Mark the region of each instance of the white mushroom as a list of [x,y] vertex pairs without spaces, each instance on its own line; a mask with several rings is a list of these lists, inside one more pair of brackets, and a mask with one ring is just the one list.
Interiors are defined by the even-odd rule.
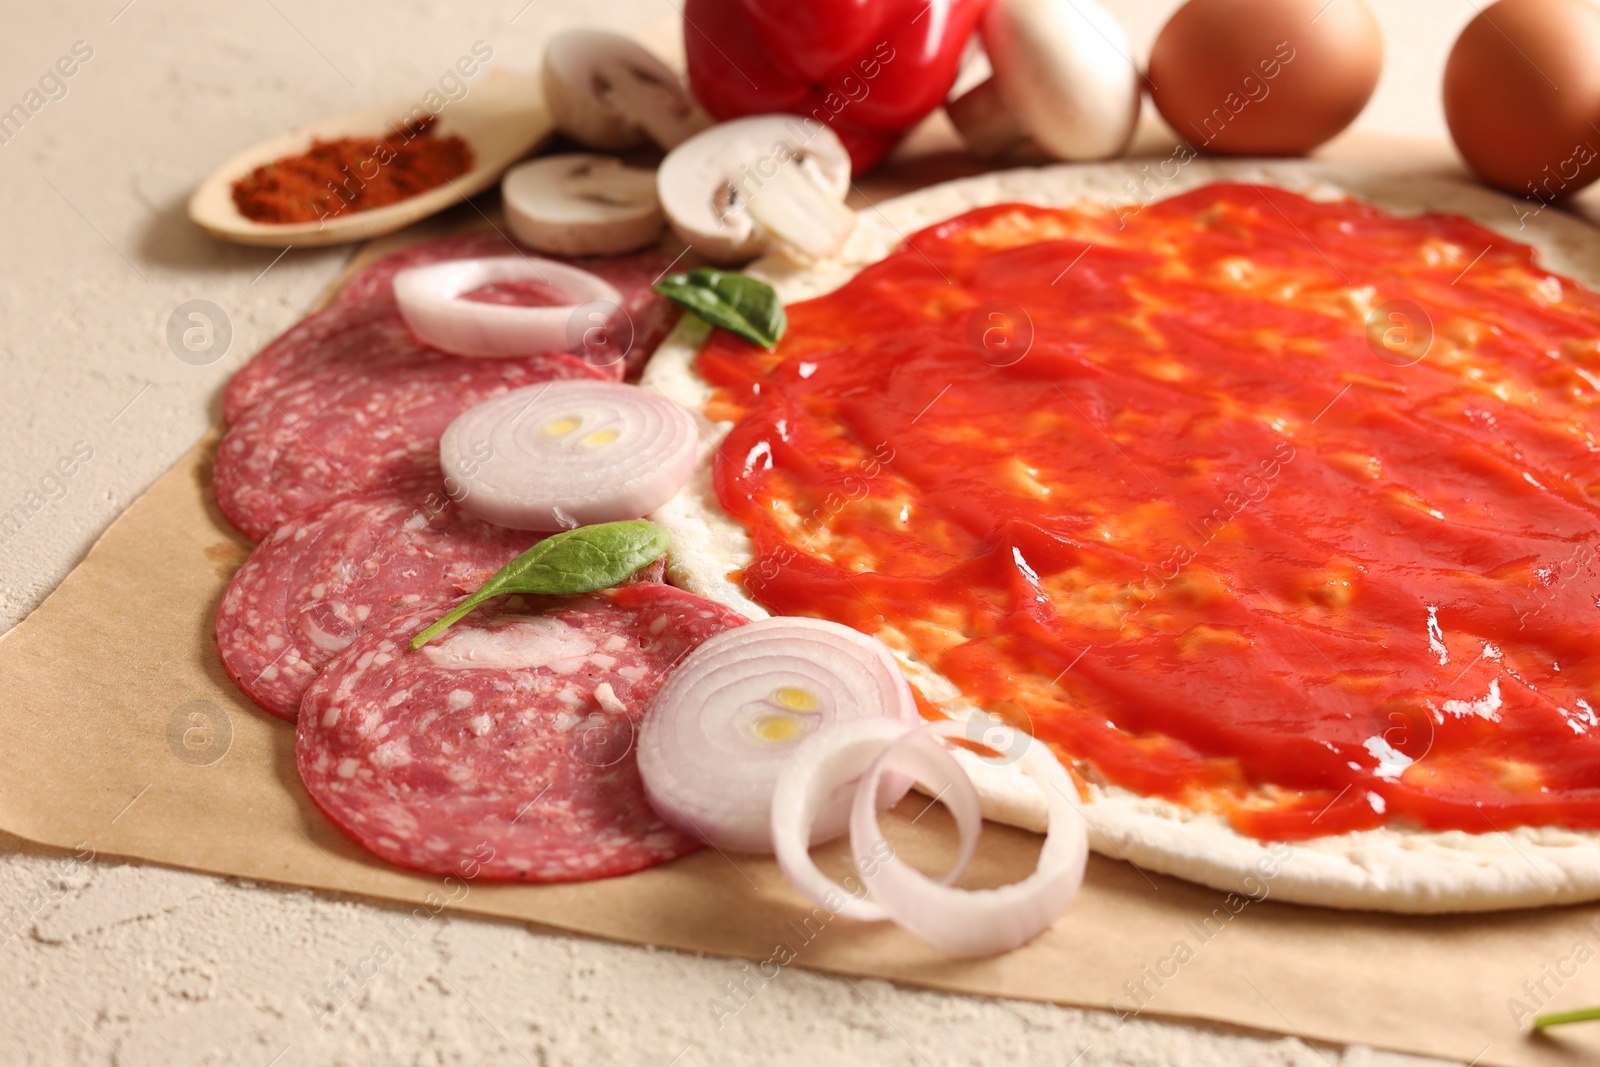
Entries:
[[979,155],[993,156],[1014,150],[1030,139],[1047,155],[1064,160],[1104,159],[1119,155],[1133,135],[1140,109],[1141,77],[1131,58],[1127,35],[1114,16],[1094,0],[994,0],[980,27],[994,76],[947,105],[948,114],[970,148]]
[[615,157],[581,153],[540,157],[511,169],[503,178],[502,193],[508,225],[519,241],[541,251],[568,256],[620,254],[656,243],[665,225],[657,197],[655,171],[625,166]]
[[851,159],[835,133],[824,125],[790,116],[772,115],[743,118],[721,124],[694,136],[668,154],[657,173],[657,192],[671,229],[705,257],[720,263],[738,263],[754,257],[776,243],[804,257],[823,258],[840,250],[855,225],[855,213],[842,204],[850,185]]
[[693,101],[678,74],[636,41],[618,34],[593,30],[574,30],[557,34],[547,45],[542,73],[546,100],[559,130],[587,147],[620,152],[652,141],[668,151],[709,124],[709,120]]

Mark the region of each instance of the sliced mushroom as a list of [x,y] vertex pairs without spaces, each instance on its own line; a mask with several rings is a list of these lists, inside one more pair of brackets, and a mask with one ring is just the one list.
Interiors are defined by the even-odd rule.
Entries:
[[624,165],[614,157],[583,153],[574,153],[540,157],[511,169],[503,179],[502,192],[508,224],[519,241],[537,250],[564,255],[610,255],[634,250],[656,243],[665,224],[656,192],[655,172]]
[[777,244],[805,258],[822,258],[839,251],[855,226],[855,215],[843,202],[850,185],[851,162],[847,151],[831,129],[813,121],[778,115],[750,117],[723,123],[694,136],[668,154],[657,173],[657,192],[671,229],[705,257],[721,264],[748,260]]
[[981,35],[993,69],[993,76],[947,105],[947,112],[971,150],[987,158],[1014,151],[1031,139],[1046,155],[1065,160],[1107,159],[1121,153],[1133,135],[1140,109],[1140,74],[1131,59],[1127,35],[1114,16],[1094,0],[995,0],[982,22]]
[[652,141],[668,151],[708,125],[709,120],[690,97],[679,75],[638,43],[622,35],[597,30],[573,30],[557,34],[547,45],[543,70],[544,93],[557,127],[571,138],[591,148],[620,152]]

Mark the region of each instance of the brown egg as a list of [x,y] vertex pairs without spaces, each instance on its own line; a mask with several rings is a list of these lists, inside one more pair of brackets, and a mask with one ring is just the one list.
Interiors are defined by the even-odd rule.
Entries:
[[1467,25],[1453,47],[1446,65],[1443,94],[1444,113],[1455,144],[1470,166],[1487,181],[1506,190],[1548,201],[1573,192],[1600,177],[1600,76],[1600,10],[1587,0],[1501,0],[1482,11]]
[[1382,68],[1383,46],[1378,24],[1362,0],[1190,0],[1169,19],[1154,44],[1147,71],[1153,103],[1176,132],[1204,151],[1226,154],[1300,155],[1333,137],[1353,121],[1370,98]]

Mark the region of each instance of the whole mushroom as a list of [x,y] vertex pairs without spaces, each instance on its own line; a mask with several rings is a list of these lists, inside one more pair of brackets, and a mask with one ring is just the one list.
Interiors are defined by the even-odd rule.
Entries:
[[979,30],[993,69],[992,77],[946,105],[948,114],[970,149],[987,158],[1018,150],[1030,142],[1046,155],[1068,161],[1106,159],[1122,153],[1134,133],[1140,110],[1141,78],[1131,59],[1127,35],[1115,18],[1095,0],[994,0]]
[[623,151],[653,142],[668,151],[708,125],[710,120],[691,99],[679,75],[639,43],[619,34],[582,28],[557,34],[547,45],[542,75],[546,98],[556,124],[563,133],[587,147],[608,151]]

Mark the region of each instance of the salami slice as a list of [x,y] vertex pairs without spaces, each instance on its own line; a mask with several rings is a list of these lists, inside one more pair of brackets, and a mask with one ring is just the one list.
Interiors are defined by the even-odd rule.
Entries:
[[526,249],[491,230],[411,245],[381,258],[359,271],[341,289],[335,300],[335,306],[352,306],[392,300],[393,277],[403,269],[456,259],[516,255],[558,259],[602,277],[623,293],[623,307],[633,321],[635,348],[647,355],[675,323],[678,315],[677,307],[653,291],[652,285],[675,264],[677,258],[656,248],[625,255],[600,257],[557,257]]
[[416,361],[428,354],[437,361],[456,358],[422,344],[409,331],[392,303],[388,309],[356,305],[334,305],[314,313],[267,345],[232,376],[224,392],[224,417],[230,426],[241,421],[260,399],[278,396],[300,380],[325,368],[369,367]]
[[377,367],[327,368],[297,381],[277,396],[263,399],[227,432],[220,444],[213,476],[213,487],[223,513],[245,535],[259,541],[279,524],[339,495],[372,487],[452,474],[438,471],[439,438],[452,420],[466,409],[509,390],[556,379],[603,377],[590,366],[563,354],[520,359],[438,360],[429,357]]
[[[298,379],[321,368],[378,365],[415,361],[423,352],[444,360],[457,358],[425,346],[408,331],[393,300],[392,279],[401,269],[454,259],[527,253],[492,231],[416,244],[381,258],[352,277],[328,308],[313,314],[269,344],[234,375],[224,394],[224,416],[230,424],[240,421],[257,401],[274,395]],[[607,346],[583,357],[617,377],[635,374],[677,320],[677,306],[652,291],[652,283],[672,266],[673,259],[660,251],[651,250],[626,256],[575,259],[569,261],[604,278],[622,293],[627,325],[611,327]]]
[[318,807],[360,844],[387,861],[434,874],[543,883],[586,880],[632,872],[694,851],[698,842],[663,823],[645,802],[632,743],[641,715],[677,662],[704,639],[746,620],[719,605],[667,585],[641,583],[597,594],[566,598],[507,598],[471,614],[423,649],[410,652],[406,642],[432,615],[411,616],[369,631],[336,658],[306,693],[297,727],[296,756],[301,777]]
[[310,515],[279,525],[236,572],[221,603],[216,622],[216,640],[225,670],[248,696],[271,714],[293,720],[304,692],[319,671],[368,627],[382,626],[399,614],[444,610],[542,537],[492,526],[468,516],[430,481],[365,491],[338,498]]
[[451,260],[521,254],[538,255],[524,249],[498,230],[484,230],[411,244],[378,258],[351,276],[334,297],[334,306],[349,306],[393,301],[393,277],[402,270]]

